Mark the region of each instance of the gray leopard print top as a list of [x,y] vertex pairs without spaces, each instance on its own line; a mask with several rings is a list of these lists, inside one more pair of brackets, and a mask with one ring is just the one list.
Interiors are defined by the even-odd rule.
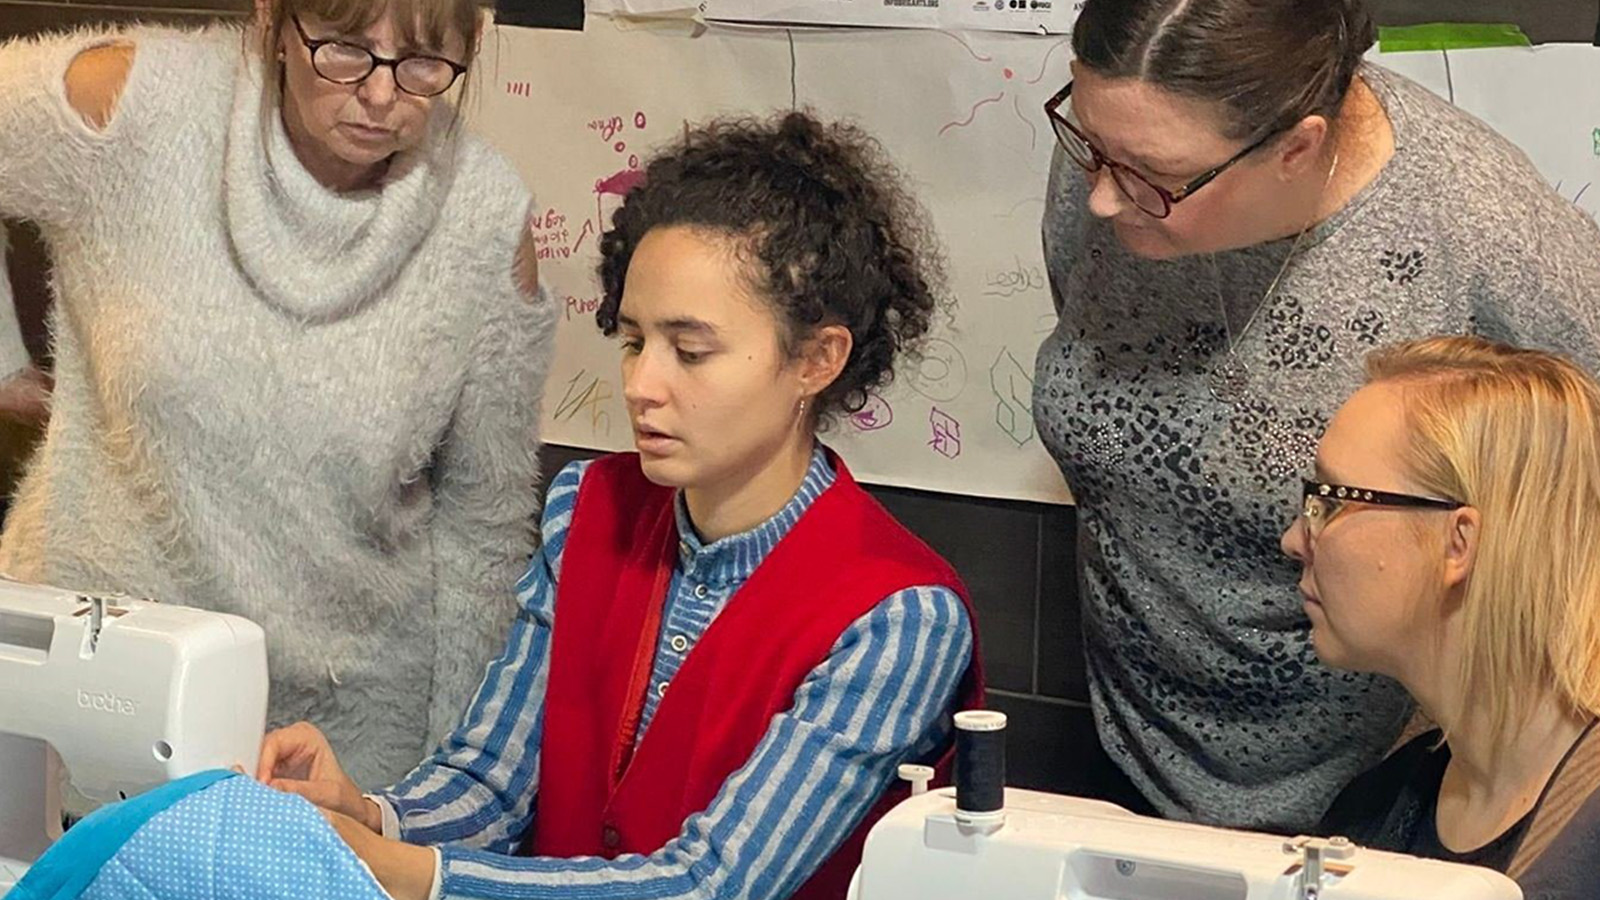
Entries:
[[1237,335],[1291,249],[1289,239],[1218,255],[1157,262],[1134,258],[1086,208],[1087,180],[1057,151],[1042,230],[1059,322],[1038,351],[1034,407],[1039,432],[1078,501],[1084,630],[1094,712],[1102,744],[1165,815],[1242,827],[1294,831],[1312,826],[1338,790],[1390,748],[1410,710],[1404,690],[1384,678],[1327,669],[1316,660],[1297,589],[1298,565],[1279,553],[1279,536],[1297,508],[1300,475],[1309,472],[1317,441],[1336,408],[1362,382],[1362,356],[1375,345],[1441,333],[1468,333],[1565,351],[1593,370],[1600,352],[1600,228],[1546,183],[1522,152],[1484,125],[1423,88],[1383,69],[1362,70],[1393,122],[1397,152],[1378,178],[1341,212],[1309,233],[1277,290],[1238,342],[1243,377],[1215,377],[1228,348],[1218,292]]

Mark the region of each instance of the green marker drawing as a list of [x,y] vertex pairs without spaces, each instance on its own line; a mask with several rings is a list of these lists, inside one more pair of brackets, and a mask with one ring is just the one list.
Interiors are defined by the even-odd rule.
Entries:
[[1593,131],[1593,151],[1595,156],[1600,157],[1600,128],[1595,128]]

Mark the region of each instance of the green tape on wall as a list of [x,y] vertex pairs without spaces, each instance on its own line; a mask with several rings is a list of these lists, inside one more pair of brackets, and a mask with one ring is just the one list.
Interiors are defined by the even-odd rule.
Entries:
[[1379,37],[1380,51],[1386,53],[1397,52],[1515,46],[1531,46],[1531,42],[1517,25],[1508,24],[1434,23],[1413,26],[1381,27]]

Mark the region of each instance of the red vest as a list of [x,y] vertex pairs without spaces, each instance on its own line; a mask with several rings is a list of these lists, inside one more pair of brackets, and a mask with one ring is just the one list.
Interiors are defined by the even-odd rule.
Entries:
[[[845,630],[889,595],[915,585],[943,585],[957,592],[973,616],[963,585],[948,564],[899,524],[854,482],[841,460],[830,454],[838,478],[807,510],[714,620],[675,675],[643,739],[634,745],[659,635],[662,612],[678,549],[673,492],[644,478],[636,454],[618,454],[594,461],[582,481],[569,529],[557,592],[552,657],[547,690],[537,815],[521,849],[527,854],[556,857],[650,854],[678,835],[689,816],[708,808],[724,781],[748,760],[776,714],[791,708],[798,685],[822,662]],[[806,900],[843,900],[869,827],[905,793],[897,784],[794,897]],[[962,683],[959,709],[982,704],[982,678],[975,642],[972,660]]]

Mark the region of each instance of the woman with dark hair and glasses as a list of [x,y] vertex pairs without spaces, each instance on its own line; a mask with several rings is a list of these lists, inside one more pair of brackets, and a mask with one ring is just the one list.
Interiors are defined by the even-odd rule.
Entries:
[[1088,0],[1075,27],[1073,78],[1047,105],[1058,139],[1043,235],[1059,324],[1038,353],[1034,403],[1038,429],[1078,499],[1088,679],[1102,743],[1162,814],[1247,827],[1294,830],[1314,823],[1336,791],[1391,746],[1411,712],[1402,688],[1381,677],[1332,672],[1316,663],[1292,590],[1292,572],[1276,549],[1277,517],[1339,401],[1359,383],[1362,351],[1383,341],[1468,332],[1564,350],[1590,367],[1600,358],[1600,229],[1547,185],[1522,153],[1488,128],[1412,82],[1361,61],[1376,35],[1371,15],[1360,0]]
[[506,161],[459,127],[456,108],[479,44],[479,10],[474,0],[262,0],[249,28],[147,29],[38,38],[0,46],[0,214],[38,221],[55,261],[54,388],[49,429],[12,504],[0,542],[0,568],[15,577],[93,591],[118,591],[244,615],[266,627],[272,678],[270,722],[319,721],[359,780],[377,786],[400,776],[456,719],[515,612],[511,588],[533,552],[538,406],[555,314],[540,298],[527,227],[530,195]]
[[1336,800],[1321,828],[1378,848],[1490,867],[1512,875],[1530,898],[1588,900],[1600,894],[1600,875],[1592,867],[1600,841],[1600,739],[1591,735],[1600,704],[1600,383],[1563,357],[1464,337],[1446,337],[1383,348],[1366,357],[1367,381],[1334,415],[1317,452],[1314,479],[1304,487],[1302,513],[1282,535],[1282,549],[1301,565],[1300,587],[1315,652],[1328,666],[1386,676],[1400,682],[1439,729],[1416,737],[1350,785]]

